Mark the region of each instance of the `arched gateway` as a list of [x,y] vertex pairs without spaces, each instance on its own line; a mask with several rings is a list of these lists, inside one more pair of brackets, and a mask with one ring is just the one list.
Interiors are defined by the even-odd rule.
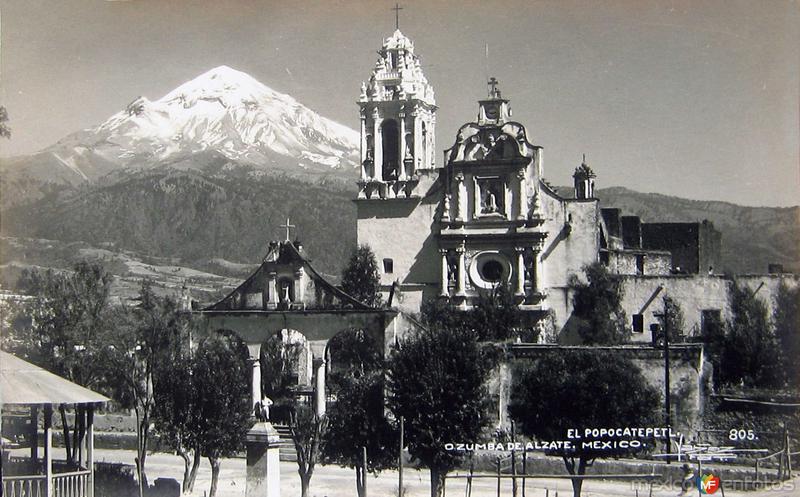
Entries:
[[201,333],[207,334],[224,330],[236,333],[248,346],[253,365],[253,377],[242,381],[251,381],[253,406],[270,390],[261,372],[264,355],[278,343],[283,351],[291,355],[292,371],[288,372],[299,393],[310,395],[322,385],[324,394],[327,346],[329,341],[343,330],[357,329],[370,336],[373,342],[380,345],[381,353],[385,355],[400,333],[414,325],[395,310],[372,308],[358,301],[323,278],[311,265],[300,243],[288,241],[270,243],[268,252],[259,268],[240,285],[220,301],[196,313],[202,316]]

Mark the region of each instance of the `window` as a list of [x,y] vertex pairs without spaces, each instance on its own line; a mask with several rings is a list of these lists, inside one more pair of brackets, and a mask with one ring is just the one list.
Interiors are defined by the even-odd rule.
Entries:
[[385,258],[387,259],[383,259],[383,265],[384,273],[387,274],[392,274],[393,272],[393,259],[389,258]]
[[399,131],[397,121],[388,118],[381,126],[382,135],[383,177],[384,181],[396,180],[398,176],[398,170],[400,162],[399,158],[400,154],[399,147]]
[[640,333],[644,332],[644,319],[642,314],[633,314],[632,317],[632,324],[633,332]]
[[701,311],[701,332],[703,337],[711,337],[718,336],[723,331],[723,326],[720,309],[705,309]]
[[644,274],[644,266],[645,256],[641,254],[637,255],[636,256],[636,266],[637,274],[642,275]]

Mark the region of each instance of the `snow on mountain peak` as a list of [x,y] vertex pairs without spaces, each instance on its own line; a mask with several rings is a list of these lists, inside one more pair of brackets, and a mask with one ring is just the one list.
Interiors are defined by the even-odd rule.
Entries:
[[87,149],[107,160],[124,166],[151,167],[162,163],[188,159],[195,153],[209,151],[217,152],[230,159],[267,170],[277,163],[293,163],[304,169],[311,167],[322,170],[357,167],[359,140],[358,133],[350,128],[323,117],[298,102],[291,96],[275,91],[245,73],[223,65],[212,69],[181,85],[154,102],[140,96],[102,124],[60,144],[58,153],[64,156],[63,146],[69,144],[72,149],[68,155],[84,154]]

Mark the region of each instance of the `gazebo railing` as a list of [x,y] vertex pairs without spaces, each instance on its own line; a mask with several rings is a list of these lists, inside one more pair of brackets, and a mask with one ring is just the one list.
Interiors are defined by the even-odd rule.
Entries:
[[[3,497],[47,497],[46,475],[23,475],[21,476],[2,476]],[[81,470],[70,472],[53,474],[51,497],[89,497],[90,470]]]
[[25,475],[23,476],[2,476],[3,497],[44,497],[46,493],[46,475]]
[[87,497],[89,494],[88,490],[90,470],[82,470],[80,471],[54,474],[52,477],[53,493],[53,497]]

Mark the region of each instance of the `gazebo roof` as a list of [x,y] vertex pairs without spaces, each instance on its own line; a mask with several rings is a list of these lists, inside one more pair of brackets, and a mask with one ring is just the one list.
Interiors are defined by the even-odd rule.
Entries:
[[91,404],[108,402],[109,398],[65,379],[8,353],[0,351],[0,402],[5,405],[46,405],[69,404]]

